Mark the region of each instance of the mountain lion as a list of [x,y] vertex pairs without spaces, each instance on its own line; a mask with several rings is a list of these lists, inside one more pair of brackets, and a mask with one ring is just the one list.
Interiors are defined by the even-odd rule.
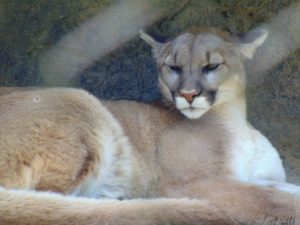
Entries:
[[245,88],[246,80],[242,62],[245,58],[252,58],[255,51],[267,38],[267,30],[258,30],[250,32],[240,41],[214,29],[197,33],[185,33],[166,43],[159,43],[142,31],[140,36],[152,47],[157,66],[161,91],[167,103],[175,106],[176,111],[157,105],[149,105],[127,101],[100,101],[85,91],[76,89],[54,88],[31,90],[1,89],[0,103],[0,225],[38,224],[43,225],[75,225],[118,224],[123,225],[136,224],[143,225],[166,224],[211,224],[215,225],[238,224],[300,224],[300,187],[285,182],[285,174],[280,157],[277,152],[267,139],[247,122],[246,113]]

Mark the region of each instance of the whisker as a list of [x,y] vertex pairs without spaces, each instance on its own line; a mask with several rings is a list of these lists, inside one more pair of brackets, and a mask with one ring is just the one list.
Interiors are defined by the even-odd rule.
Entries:
[[174,105],[169,109],[168,108],[167,113],[169,113],[175,109],[176,109],[176,106]]
[[232,92],[232,90],[218,90],[217,93],[228,92]]
[[143,96],[147,98],[152,96],[153,94],[159,90],[159,86],[156,86],[154,89],[145,95]]
[[166,106],[172,106],[173,108],[174,104],[172,101],[167,100],[162,100],[163,104]]

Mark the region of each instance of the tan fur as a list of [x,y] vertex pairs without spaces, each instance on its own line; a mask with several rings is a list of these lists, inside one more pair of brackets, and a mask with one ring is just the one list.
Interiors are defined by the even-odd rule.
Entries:
[[[239,53],[230,51],[224,47],[220,54],[227,60],[221,79],[215,82],[219,90],[232,90],[228,95],[219,95],[211,108],[198,119],[190,120],[177,111],[171,110],[161,106],[125,101],[100,101],[85,91],[76,89],[57,88],[38,90],[0,89],[0,224],[7,225],[33,224],[47,225],[62,224],[60,225],[131,224],[149,225],[158,224],[209,224],[213,225],[240,224],[300,224],[300,198],[269,187],[261,187],[240,182],[231,166],[234,131],[231,127],[234,114],[241,117],[242,128],[246,123],[250,133],[256,131],[248,127],[245,114],[245,100],[244,96],[245,78],[241,62],[236,62]],[[163,44],[155,43],[161,49],[153,49],[160,68],[160,84],[165,98],[172,102],[169,92],[171,87],[161,79],[169,70],[163,67],[171,53],[176,55],[174,49],[179,48],[182,55],[177,55],[183,64],[197,63],[196,57],[206,57],[201,55],[207,45],[195,45],[193,50],[196,56],[191,56],[189,50],[196,39],[182,39],[177,42]],[[89,199],[81,197],[126,199],[122,201],[115,200]],[[240,73],[227,77],[226,73],[233,68]],[[234,49],[234,43],[230,43],[228,49]],[[193,34],[184,34],[189,37],[198,38]],[[135,198],[144,198],[139,200],[129,200]],[[66,196],[62,195],[74,195],[83,197]],[[210,94],[202,92],[205,97]],[[144,36],[149,41],[155,41]],[[145,198],[160,198],[150,200]],[[181,199],[186,197],[195,199]]]

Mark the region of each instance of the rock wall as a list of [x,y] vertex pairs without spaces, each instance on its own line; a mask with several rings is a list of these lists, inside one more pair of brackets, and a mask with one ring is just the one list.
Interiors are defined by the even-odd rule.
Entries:
[[[110,0],[48,1],[27,0],[23,1],[2,0],[0,6],[0,86],[38,86],[43,84],[43,76],[39,67],[39,59],[46,51],[62,37],[93,16],[102,12],[109,6],[117,1]],[[272,67],[259,73],[254,69],[264,63],[258,62],[247,67],[249,84],[248,89],[248,102],[249,120],[269,138],[275,146],[279,149],[291,180],[295,182],[300,182],[300,65],[300,50],[288,53],[286,58]],[[235,33],[242,33],[270,20],[275,17],[284,8],[300,1],[298,0],[246,0],[242,1],[230,0],[185,0],[181,1],[171,0],[162,1],[152,0],[152,9],[163,10],[163,15],[151,26],[146,30],[162,39],[176,34],[192,26],[201,26],[206,25],[219,27]],[[77,83],[72,84],[85,88],[101,98],[110,99],[128,99],[149,102],[160,97],[157,87],[155,65],[151,55],[150,48],[136,36],[109,54],[99,59],[77,74]],[[286,17],[287,28],[296,22]],[[275,57],[271,55],[267,55],[268,58]],[[276,48],[276,43],[272,47]]]

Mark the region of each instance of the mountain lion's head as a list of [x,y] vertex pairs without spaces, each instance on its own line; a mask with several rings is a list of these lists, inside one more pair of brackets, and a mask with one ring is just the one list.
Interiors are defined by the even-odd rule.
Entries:
[[268,34],[266,30],[261,30],[252,31],[241,40],[229,36],[213,28],[196,34],[192,33],[185,33],[166,43],[160,43],[147,34],[141,31],[141,38],[152,46],[154,56],[157,62],[157,66],[159,74],[159,83],[163,96],[168,100],[174,103],[177,109],[188,118],[193,119],[200,118],[203,114],[216,105],[226,102],[244,93],[245,79],[245,75],[242,62],[244,58],[252,58],[256,48],[264,42]]

